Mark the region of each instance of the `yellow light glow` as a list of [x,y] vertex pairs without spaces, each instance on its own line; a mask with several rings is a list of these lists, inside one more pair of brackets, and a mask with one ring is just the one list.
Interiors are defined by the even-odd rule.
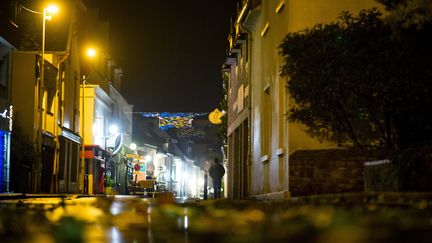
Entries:
[[44,7],[44,12],[51,14],[55,14],[58,13],[59,9],[58,6],[54,5],[51,5],[47,6],[45,9]]
[[92,58],[96,56],[96,50],[93,48],[88,48],[86,53],[88,57],[91,57]]

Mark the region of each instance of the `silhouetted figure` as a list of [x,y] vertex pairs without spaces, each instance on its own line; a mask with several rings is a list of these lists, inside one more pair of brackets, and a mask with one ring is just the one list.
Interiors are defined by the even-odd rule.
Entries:
[[208,177],[207,173],[205,173],[204,178],[204,200],[207,200],[208,190],[207,191],[208,181]]
[[225,169],[224,169],[223,165],[220,164],[218,158],[215,158],[214,160],[214,164],[210,167],[209,172],[210,176],[212,179],[213,186],[214,190],[214,198],[216,199],[221,197],[221,180],[225,173]]

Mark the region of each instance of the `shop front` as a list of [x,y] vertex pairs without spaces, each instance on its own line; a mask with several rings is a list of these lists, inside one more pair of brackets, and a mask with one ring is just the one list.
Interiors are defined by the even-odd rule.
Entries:
[[0,102],[0,162],[0,193],[5,192],[10,192],[10,143],[12,127],[12,118],[13,108],[11,105],[7,105],[7,103],[3,101],[4,102]]
[[58,170],[58,192],[63,193],[78,193],[79,166],[79,158],[80,138],[78,134],[74,133],[68,129],[62,128],[61,136],[59,136],[59,144],[60,148]]
[[85,145],[85,155],[84,153],[85,160],[85,164],[84,187],[84,194],[104,194],[104,183],[105,175],[104,177],[105,169],[105,162],[104,158],[105,150],[98,145]]

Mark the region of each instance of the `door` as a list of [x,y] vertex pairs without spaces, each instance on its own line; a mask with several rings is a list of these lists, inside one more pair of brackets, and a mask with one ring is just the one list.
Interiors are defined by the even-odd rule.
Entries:
[[55,151],[54,147],[46,144],[44,144],[42,148],[42,162],[41,183],[41,192],[46,193],[52,193],[51,189],[52,183],[53,170],[54,162],[54,151]]

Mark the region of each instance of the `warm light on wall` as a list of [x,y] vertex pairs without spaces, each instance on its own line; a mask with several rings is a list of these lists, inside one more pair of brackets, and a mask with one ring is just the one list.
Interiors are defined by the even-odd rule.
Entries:
[[280,13],[283,8],[284,8],[285,4],[285,0],[281,0],[277,6],[275,10],[276,13]]
[[262,28],[261,35],[262,37],[265,36],[268,31],[270,26],[269,22],[266,22],[265,26]]

